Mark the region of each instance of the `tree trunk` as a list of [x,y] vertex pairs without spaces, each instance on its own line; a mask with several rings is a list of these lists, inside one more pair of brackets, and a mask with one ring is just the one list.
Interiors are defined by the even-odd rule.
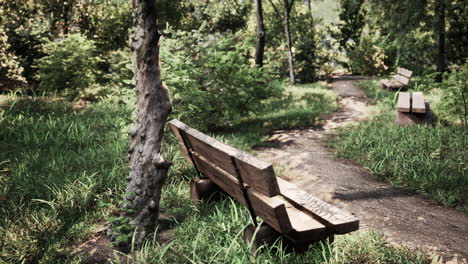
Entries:
[[436,7],[436,14],[438,17],[437,25],[438,43],[437,67],[438,74],[436,79],[437,83],[442,81],[442,75],[446,69],[446,58],[445,37],[446,17],[445,13],[446,9],[446,5],[445,0],[438,0]]
[[256,0],[256,10],[257,32],[257,38],[255,56],[255,62],[257,66],[261,67],[263,66],[263,62],[264,54],[266,33],[264,24],[263,19],[262,1],[260,0]]
[[292,44],[290,32],[290,19],[289,17],[290,11],[294,2],[294,0],[290,0],[292,1],[290,4],[288,0],[283,0],[284,6],[284,28],[287,42],[288,56],[288,61],[290,77],[290,82],[293,86],[295,84],[294,63],[293,61]]
[[307,13],[310,15],[312,15],[311,2],[311,0],[304,0],[304,4],[305,4],[307,9]]
[[131,39],[131,46],[133,57],[137,96],[137,115],[132,128],[129,130],[130,144],[129,150],[130,172],[126,191],[127,195],[123,207],[124,216],[128,218],[136,233],[129,233],[135,236],[135,247],[140,248],[145,238],[155,231],[159,215],[159,205],[162,187],[171,163],[163,160],[160,152],[162,142],[164,125],[171,110],[171,104],[168,90],[163,84],[161,80],[159,60],[159,43],[160,35],[157,22],[155,0],[133,0],[133,23]]

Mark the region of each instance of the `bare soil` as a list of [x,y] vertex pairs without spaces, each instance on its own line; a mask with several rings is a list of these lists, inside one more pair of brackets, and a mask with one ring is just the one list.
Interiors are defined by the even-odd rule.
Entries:
[[351,161],[335,159],[333,152],[325,146],[323,139],[332,135],[338,127],[351,125],[370,117],[371,113],[368,106],[369,99],[363,91],[353,85],[353,82],[364,78],[349,76],[338,76],[333,78],[330,86],[340,96],[339,110],[331,115],[325,116],[319,125],[309,128],[274,132],[268,140],[271,147],[256,148],[256,153],[261,159],[269,161],[287,172],[286,179],[294,183],[306,191],[356,215],[361,220],[361,230],[373,230],[383,233],[389,242],[441,256],[440,262],[455,263],[467,263],[468,253],[468,215],[451,208],[442,207],[429,200],[425,199],[412,189],[392,186],[377,180],[364,168]]

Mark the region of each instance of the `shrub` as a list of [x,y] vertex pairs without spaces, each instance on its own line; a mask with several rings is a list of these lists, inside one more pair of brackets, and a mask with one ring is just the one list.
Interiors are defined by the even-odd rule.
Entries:
[[468,78],[468,63],[465,63],[461,70],[457,71],[447,74],[445,79],[439,86],[442,90],[442,108],[446,115],[450,115],[457,118],[468,128],[468,86],[467,82]]
[[8,89],[15,88],[18,86],[22,86],[26,81],[22,75],[23,69],[19,64],[17,58],[11,52],[7,51],[10,46],[8,42],[8,37],[5,33],[3,26],[0,25],[0,91],[6,88]]
[[97,73],[97,65],[100,60],[96,53],[96,48],[94,42],[79,34],[73,34],[60,41],[54,42],[50,42],[44,45],[44,50],[48,55],[38,60],[39,76],[41,83],[39,88],[49,91],[66,91],[66,94],[73,96],[77,95],[79,91],[91,85],[95,82]]
[[373,39],[367,36],[362,37],[359,45],[349,52],[349,63],[351,70],[354,74],[373,75],[377,75],[384,71],[388,68],[384,62],[385,57],[384,50],[376,45]]
[[198,127],[218,127],[226,125],[231,125],[243,117],[262,109],[262,100],[276,95],[280,96],[281,89],[269,83],[269,76],[265,70],[250,65],[248,48],[233,34],[224,34],[203,35],[198,31],[191,32],[174,32],[171,38],[162,40],[161,54],[163,79],[169,88],[173,97],[174,113],[178,118]]
[[106,73],[102,75],[103,82],[99,84],[94,84],[80,91],[79,97],[89,100],[104,100],[113,103],[121,103],[129,105],[133,105],[136,99],[135,92],[134,93],[133,67],[131,61],[131,51],[127,48],[116,50],[117,51],[112,51],[104,57],[106,67],[107,65]]

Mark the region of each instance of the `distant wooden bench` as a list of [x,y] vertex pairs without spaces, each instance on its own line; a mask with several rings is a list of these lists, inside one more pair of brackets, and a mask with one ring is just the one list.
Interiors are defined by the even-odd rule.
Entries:
[[[248,208],[255,224],[257,216],[261,217],[268,226],[294,243],[301,244],[310,243],[330,237],[336,234],[343,234],[358,230],[360,221],[352,215],[337,208],[311,195],[294,185],[276,176],[271,163],[260,160],[249,154],[222,143],[192,128],[177,120],[172,120],[169,124],[173,132],[179,141],[182,152],[186,160],[196,168],[202,178],[194,179],[191,183],[191,198],[200,198],[204,192],[211,188],[209,184],[214,184],[226,193]],[[254,231],[245,229],[244,236],[252,236]]]
[[431,125],[433,120],[433,115],[429,107],[429,103],[425,101],[423,93],[419,92],[400,92],[398,97],[397,106],[396,105],[397,110],[396,123],[402,125],[407,125],[422,124]]
[[402,68],[398,68],[397,70],[397,74],[395,75],[393,80],[382,80],[381,82],[383,90],[384,89],[391,90],[406,90],[406,86],[408,85],[410,80],[413,73],[412,71]]

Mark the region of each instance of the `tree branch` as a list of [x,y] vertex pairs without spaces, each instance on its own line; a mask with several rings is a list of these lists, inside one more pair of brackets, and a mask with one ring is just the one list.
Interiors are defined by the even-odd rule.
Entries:
[[293,6],[295,0],[291,0],[291,1],[288,6],[287,9],[287,11],[289,14]]
[[283,19],[281,15],[281,14],[278,9],[275,5],[271,0],[268,0],[268,1],[272,6],[273,7],[276,14],[282,19]]

